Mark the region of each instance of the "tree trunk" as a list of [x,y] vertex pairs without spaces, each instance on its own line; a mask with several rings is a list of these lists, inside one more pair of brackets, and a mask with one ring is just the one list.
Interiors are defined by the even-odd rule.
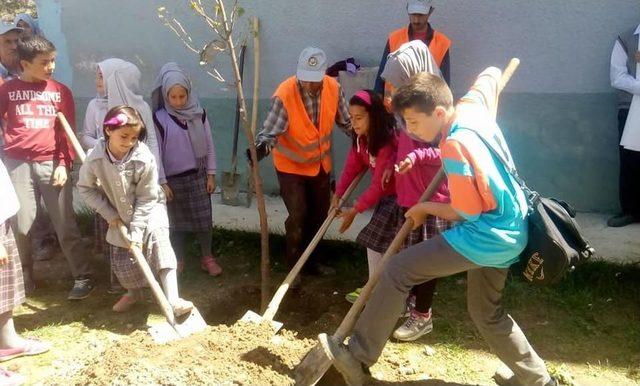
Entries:
[[234,75],[236,82],[236,87],[240,104],[240,115],[244,131],[248,141],[252,162],[252,176],[255,190],[260,222],[261,244],[261,312],[264,312],[269,301],[270,264],[269,261],[269,234],[266,207],[264,198],[262,180],[260,175],[256,149],[252,132],[249,124],[248,115],[238,63],[237,57],[224,5],[222,0],[216,0],[220,7],[223,22],[226,33],[225,39],[230,53]]

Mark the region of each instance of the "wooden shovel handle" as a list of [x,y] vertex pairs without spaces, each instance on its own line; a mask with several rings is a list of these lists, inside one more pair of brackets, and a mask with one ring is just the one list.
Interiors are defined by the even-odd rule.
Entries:
[[146,279],[149,284],[154,295],[161,308],[164,315],[169,323],[173,326],[175,325],[175,317],[171,306],[150,268],[146,259],[139,248],[132,248],[128,236],[128,231],[125,225],[121,224],[118,228],[120,234],[129,244],[129,248],[137,264],[141,269]]
[[65,116],[62,112],[58,112],[56,115],[62,126],[65,132],[67,137],[71,143],[80,161],[84,162],[86,156],[84,150],[80,144],[73,130],[67,120]]

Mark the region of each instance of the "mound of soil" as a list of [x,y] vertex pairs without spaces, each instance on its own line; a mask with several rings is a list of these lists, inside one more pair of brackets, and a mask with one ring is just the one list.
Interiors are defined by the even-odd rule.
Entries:
[[231,326],[220,325],[208,328],[204,331],[186,338],[163,345],[156,345],[147,332],[138,331],[125,338],[120,340],[98,357],[89,361],[86,366],[70,380],[72,384],[93,385],[133,384],[138,385],[158,384],[167,385],[202,384],[276,384],[280,385],[293,384],[293,368],[314,344],[313,340],[297,338],[295,333],[282,329],[276,336],[268,324],[259,325],[239,322]]

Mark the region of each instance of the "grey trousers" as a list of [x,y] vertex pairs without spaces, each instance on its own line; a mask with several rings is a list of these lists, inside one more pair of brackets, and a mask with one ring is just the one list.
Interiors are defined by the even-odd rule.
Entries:
[[465,258],[452,249],[441,235],[410,247],[393,256],[386,266],[372,295],[356,324],[348,345],[355,357],[367,366],[373,365],[378,359],[405,305],[405,299],[413,286],[435,278],[448,276],[461,272],[467,272],[467,307],[471,318],[494,353],[511,369],[521,383],[527,385],[543,385],[550,380],[545,364],[528,342],[526,337],[516,323],[503,309],[501,305],[502,294],[508,270],[478,266]]
[[31,245],[29,240],[41,196],[53,225],[63,252],[68,262],[70,270],[75,279],[88,276],[92,273],[87,256],[82,248],[80,233],[77,225],[72,202],[72,183],[70,175],[66,183],[62,188],[53,186],[53,161],[37,162],[28,162],[5,158],[5,164],[18,197],[20,207],[12,227],[25,274],[32,275],[33,271],[33,263]]

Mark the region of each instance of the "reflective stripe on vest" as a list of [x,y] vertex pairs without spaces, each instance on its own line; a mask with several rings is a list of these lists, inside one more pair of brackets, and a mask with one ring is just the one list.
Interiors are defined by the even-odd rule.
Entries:
[[331,135],[334,124],[339,102],[339,86],[335,79],[325,76],[320,97],[317,127],[311,120],[303,102],[298,83],[295,77],[290,77],[279,86],[274,95],[282,101],[288,117],[288,130],[280,136],[273,151],[274,165],[278,171],[288,173],[306,176],[316,176],[322,167],[326,173],[331,172],[331,159],[330,155],[331,143]]

